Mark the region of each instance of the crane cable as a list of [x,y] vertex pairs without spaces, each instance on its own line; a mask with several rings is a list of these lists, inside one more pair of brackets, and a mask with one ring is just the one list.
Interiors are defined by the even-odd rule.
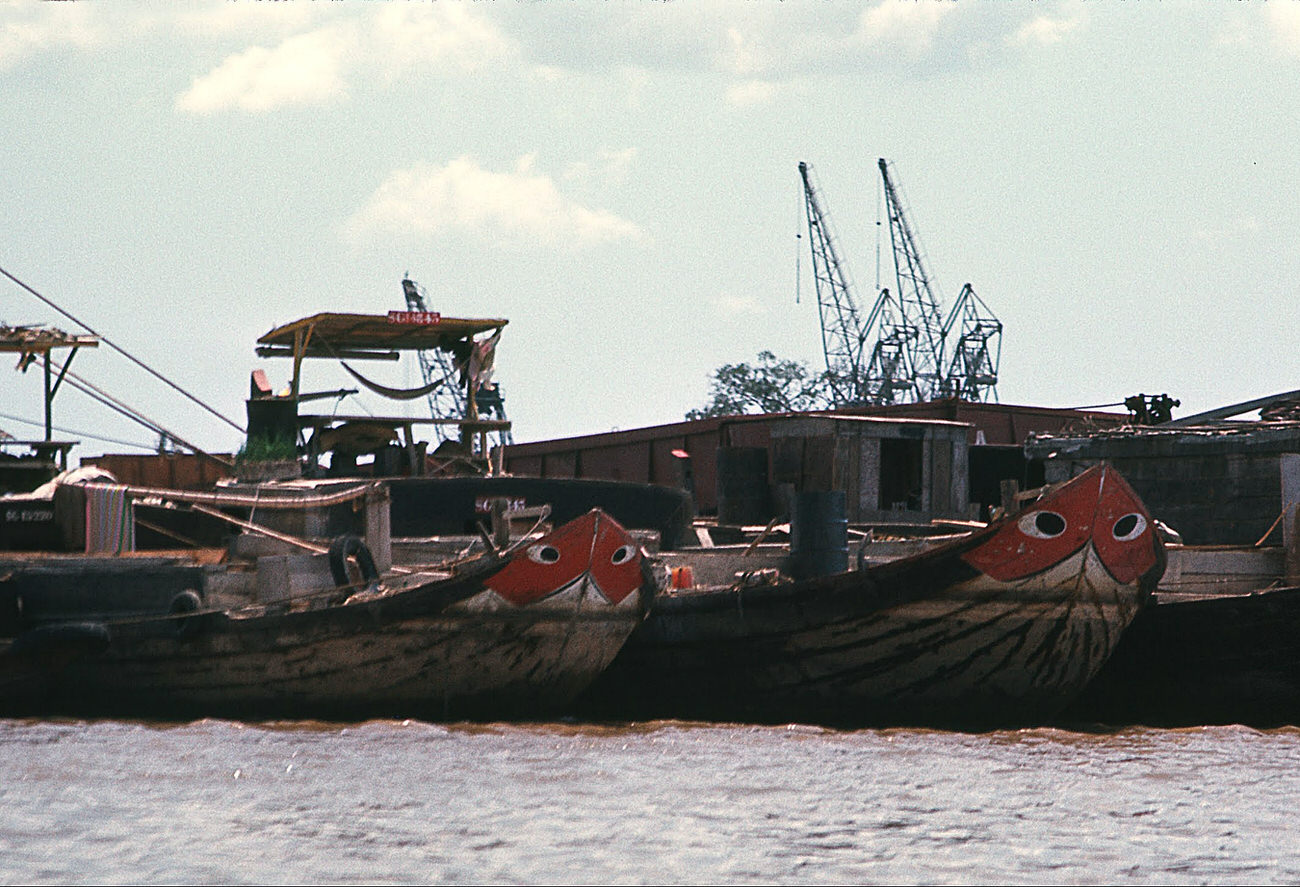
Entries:
[[134,363],[205,410],[228,424],[241,433],[246,433],[245,429],[159,373],[83,322],[69,313],[0,266],[0,273],[41,301],[84,329],[89,333],[105,343]]

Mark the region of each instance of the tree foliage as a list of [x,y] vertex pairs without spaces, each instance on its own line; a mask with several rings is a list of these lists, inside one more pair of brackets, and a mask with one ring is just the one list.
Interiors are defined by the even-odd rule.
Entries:
[[743,363],[725,364],[714,372],[710,388],[711,401],[704,408],[687,411],[685,418],[691,420],[717,416],[756,413],[796,412],[831,408],[831,391],[824,374],[812,374],[807,365],[799,361],[779,359],[769,350],[759,352],[756,364]]

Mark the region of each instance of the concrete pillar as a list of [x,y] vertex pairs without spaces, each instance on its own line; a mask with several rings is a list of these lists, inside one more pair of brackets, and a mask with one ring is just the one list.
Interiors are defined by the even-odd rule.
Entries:
[[1283,511],[1283,536],[1285,575],[1286,585],[1300,585],[1300,526],[1297,519],[1300,512],[1300,454],[1286,453],[1279,456],[1282,507]]
[[368,489],[364,497],[365,520],[365,540],[377,568],[381,574],[392,568],[391,523],[391,493],[386,484],[375,484]]

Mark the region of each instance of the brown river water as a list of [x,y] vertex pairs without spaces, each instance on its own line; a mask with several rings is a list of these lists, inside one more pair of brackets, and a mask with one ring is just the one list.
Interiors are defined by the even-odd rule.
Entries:
[[361,724],[0,720],[0,882],[13,884],[1300,884],[1300,729],[1257,731],[1240,727],[1088,733],[1036,730],[970,734],[908,730],[834,731],[803,726],[767,727],[662,722],[613,727],[575,723],[459,725],[375,721]]

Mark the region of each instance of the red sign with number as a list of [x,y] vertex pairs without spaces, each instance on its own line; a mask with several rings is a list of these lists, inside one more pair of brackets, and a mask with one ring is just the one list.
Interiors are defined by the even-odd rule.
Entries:
[[397,324],[426,326],[439,324],[441,318],[439,312],[415,311],[398,311],[394,310],[388,312],[387,317],[389,323]]

